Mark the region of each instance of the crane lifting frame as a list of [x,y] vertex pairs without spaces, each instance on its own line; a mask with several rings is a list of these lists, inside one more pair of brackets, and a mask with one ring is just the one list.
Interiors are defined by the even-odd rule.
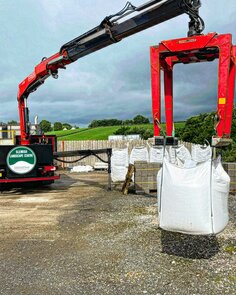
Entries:
[[231,128],[234,104],[234,96],[236,69],[236,47],[232,43],[232,34],[226,34],[208,33],[210,34],[172,40],[163,41],[157,46],[150,47],[151,59],[152,100],[152,107],[154,126],[154,136],[160,136],[161,128],[160,129],[161,113],[161,69],[164,73],[164,97],[165,105],[166,127],[166,135],[171,137],[173,133],[173,68],[175,64],[183,63],[183,64],[203,62],[209,62],[219,58],[218,87],[218,92],[217,115],[216,114],[217,123],[215,127],[217,135],[213,137],[212,146],[222,146],[227,145],[231,142],[230,137]]

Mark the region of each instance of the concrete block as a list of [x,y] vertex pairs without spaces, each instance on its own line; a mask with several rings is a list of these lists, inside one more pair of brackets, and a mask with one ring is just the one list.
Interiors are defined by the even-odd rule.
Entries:
[[148,182],[151,183],[153,182],[153,177],[152,176],[148,176]]
[[148,192],[151,190],[157,190],[157,175],[162,165],[159,163],[149,163],[141,161],[137,161],[139,162],[135,162],[135,187],[136,193],[139,193]]
[[235,170],[231,169],[229,170],[228,171],[228,175],[233,178],[234,178],[235,174]]
[[138,170],[139,171],[135,171],[135,177],[140,177],[140,179],[142,175],[142,171]]
[[236,182],[231,182],[230,187],[230,192],[232,190],[236,190]]
[[135,177],[134,183],[138,185],[139,184],[142,182],[142,179],[138,178],[137,180]]
[[229,171],[231,169],[235,169],[236,167],[235,163],[228,163],[227,162]]
[[236,176],[234,175],[232,176],[231,174],[230,179],[231,183],[236,183]]
[[148,170],[148,173],[147,173],[149,177],[154,175],[155,172],[152,170]]
[[136,161],[134,162],[135,166],[137,164],[146,164],[148,162],[144,161]]
[[162,165],[163,164],[157,163],[155,163],[154,166],[154,168],[160,169]]

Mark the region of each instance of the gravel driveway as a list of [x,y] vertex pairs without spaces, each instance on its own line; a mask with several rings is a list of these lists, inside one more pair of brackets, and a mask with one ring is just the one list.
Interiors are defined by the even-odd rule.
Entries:
[[163,294],[184,295],[190,294],[207,295],[236,294],[236,196],[230,195],[230,222],[224,232],[216,236],[206,237],[189,236],[162,231],[158,228],[156,200],[155,196],[147,196],[133,195],[123,196],[120,192],[118,187],[111,192],[105,191],[107,175],[103,173],[77,174],[71,174],[65,173],[60,180],[50,188],[21,190],[20,189],[9,192],[3,192],[0,196],[0,294],[13,295],[30,294],[34,295],[51,294],[99,295],[146,294],[154,295]]

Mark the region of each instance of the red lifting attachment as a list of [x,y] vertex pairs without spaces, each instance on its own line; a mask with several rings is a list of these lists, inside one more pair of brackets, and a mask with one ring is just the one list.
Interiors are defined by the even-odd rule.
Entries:
[[212,146],[222,146],[231,143],[230,137],[234,103],[234,96],[236,69],[236,46],[233,46],[231,34],[225,34],[219,35],[216,33],[211,33],[207,35],[201,35],[167,41],[163,41],[157,46],[151,47],[151,66],[152,88],[152,106],[154,126],[154,136],[160,136],[161,106],[161,69],[164,73],[164,82],[166,126],[166,130],[167,136],[172,136],[173,130],[173,68],[175,64],[182,63],[186,64],[190,63],[207,62],[219,59],[218,88],[218,99],[217,116],[216,135],[212,141]]

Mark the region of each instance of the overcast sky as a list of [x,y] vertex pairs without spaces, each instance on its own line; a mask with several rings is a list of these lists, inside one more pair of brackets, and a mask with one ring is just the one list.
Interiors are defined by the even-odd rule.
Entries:
[[[50,78],[34,93],[30,95],[28,102],[32,122],[35,115],[39,115],[40,120],[46,119],[52,122],[59,121],[85,126],[93,119],[112,118],[126,119],[131,118],[140,113],[151,118],[150,64],[149,59],[149,46],[158,44],[162,40],[177,38],[186,36],[188,19],[187,15],[183,15],[137,34],[111,46],[87,56],[68,66],[66,71],[60,71],[58,81]],[[12,119],[18,120],[18,114],[16,97],[19,83],[30,74],[43,57],[48,57],[57,52],[63,44],[84,33],[99,24],[105,16],[118,12],[126,4],[125,0],[114,1],[104,0],[0,0],[0,98],[1,102],[0,115],[0,121],[6,122]],[[175,120],[181,120],[198,113],[216,110],[217,86],[217,62],[186,66],[180,65],[176,66],[174,78],[174,106]],[[236,0],[204,0],[201,10],[201,15],[205,21],[206,27],[205,32],[232,33],[234,42],[236,44]],[[133,0],[132,3],[136,6],[147,2],[147,0]]]

